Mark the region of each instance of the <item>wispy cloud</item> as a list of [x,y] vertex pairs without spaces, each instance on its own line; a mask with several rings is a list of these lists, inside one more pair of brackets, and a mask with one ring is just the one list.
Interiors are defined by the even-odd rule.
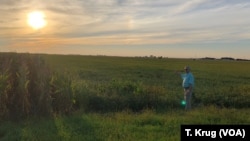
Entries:
[[[1,31],[0,36],[0,45],[6,45],[15,47],[21,45],[32,46],[37,43],[49,46],[84,45],[118,45],[122,46],[127,45],[166,45],[198,43],[235,42],[242,40],[250,40],[250,21],[249,16],[250,2],[247,0],[187,0],[104,0],[73,0],[69,1],[63,0],[52,0],[48,2],[37,0],[27,1],[29,0],[0,0],[1,5],[0,10],[1,14],[0,27]],[[41,10],[45,12],[47,16],[48,26],[40,31],[33,31],[26,25],[26,14],[33,10]]]

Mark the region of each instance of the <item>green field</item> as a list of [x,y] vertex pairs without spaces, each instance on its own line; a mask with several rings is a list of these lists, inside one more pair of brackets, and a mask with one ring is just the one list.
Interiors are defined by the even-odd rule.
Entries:
[[[0,63],[1,67],[0,74],[0,108],[1,112],[0,117],[1,122],[0,127],[0,140],[24,140],[41,141],[46,140],[50,141],[61,140],[111,141],[118,140],[154,141],[162,140],[175,141],[180,140],[180,124],[250,124],[250,72],[250,61],[205,60],[187,59],[132,57],[85,56],[75,55],[38,55],[30,54],[2,53],[0,56]],[[195,85],[194,96],[192,101],[193,110],[186,112],[180,103],[183,98],[183,90],[181,87],[181,77],[175,74],[175,70],[182,70],[185,65],[189,65],[195,78]]]

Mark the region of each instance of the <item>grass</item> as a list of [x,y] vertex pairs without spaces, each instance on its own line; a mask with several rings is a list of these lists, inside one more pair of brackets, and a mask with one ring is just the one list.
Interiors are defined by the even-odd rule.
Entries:
[[[21,62],[22,65],[11,64],[8,68],[12,68],[12,73],[13,78],[18,78],[14,82],[24,94],[29,93],[28,97],[22,98],[28,101],[30,97],[36,96],[32,100],[41,100],[36,97],[38,93],[42,92],[50,98],[53,96],[51,101],[40,101],[40,103],[46,103],[46,106],[42,105],[37,106],[31,101],[29,106],[51,112],[51,116],[39,116],[40,114],[30,115],[23,119],[14,121],[2,117],[0,127],[0,141],[20,141],[25,140],[40,141],[49,140],[58,141],[76,141],[80,140],[91,141],[111,141],[115,140],[128,141],[159,141],[163,140],[174,141],[180,140],[180,124],[250,124],[250,87],[249,83],[250,73],[250,62],[238,61],[206,60],[160,58],[147,58],[92,56],[68,55],[37,55],[38,61],[41,62],[40,58],[44,59],[43,64],[46,64],[39,69],[36,64],[32,64],[32,62],[38,62],[29,56],[27,60],[31,63],[25,67],[25,61],[16,61],[16,63]],[[179,103],[183,98],[183,91],[181,87],[181,78],[173,72],[177,70],[181,70],[186,65],[190,65],[195,78],[195,91],[193,101],[193,110],[185,112]],[[9,85],[14,88],[14,84],[7,81],[9,77],[8,71],[0,69],[0,105],[2,111],[0,115],[4,117],[3,112],[8,113],[12,105],[7,101],[9,94],[23,96],[17,91],[7,89]],[[31,79],[30,74],[39,78],[47,78],[39,80],[45,89],[27,89],[28,87],[33,88],[30,82],[37,82],[37,79]],[[51,72],[47,72],[47,65],[50,67]],[[6,65],[2,58],[0,64]],[[15,69],[18,73],[19,77],[15,76]],[[39,85],[34,84],[35,87],[40,88]],[[15,58],[19,58],[16,54]],[[49,77],[45,76],[48,73]],[[18,102],[19,99],[14,99]]]
[[89,141],[111,141],[115,140],[124,141],[129,141],[133,140],[142,141],[166,141],[164,140],[173,141],[180,140],[180,125],[183,124],[250,124],[249,109],[228,109],[222,108],[222,109],[211,106],[209,107],[197,108],[190,112],[186,112],[181,110],[163,113],[157,113],[151,110],[147,110],[136,114],[128,111],[102,114],[98,113],[90,113],[86,114],[80,113],[76,113],[70,116],[56,116],[53,118],[40,118],[28,119],[18,123],[8,122],[7,121],[1,124],[0,129],[0,137],[1,141],[7,141],[11,140],[22,141],[30,141],[28,140],[37,141],[60,141],[58,140],[67,141],[78,141],[82,140]]

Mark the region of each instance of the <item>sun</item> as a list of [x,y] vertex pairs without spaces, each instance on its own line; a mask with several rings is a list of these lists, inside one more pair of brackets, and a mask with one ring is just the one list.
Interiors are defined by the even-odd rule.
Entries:
[[36,29],[34,30],[40,29],[46,26],[47,23],[45,19],[45,14],[43,12],[39,11],[34,11],[29,13],[28,14],[28,19],[27,21],[30,26],[34,29]]

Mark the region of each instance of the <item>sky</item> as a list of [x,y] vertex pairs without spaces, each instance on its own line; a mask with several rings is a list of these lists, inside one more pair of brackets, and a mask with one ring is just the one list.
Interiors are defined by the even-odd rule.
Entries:
[[[250,0],[52,0],[48,1],[40,0],[0,0],[1,5],[0,10],[0,52],[24,52],[33,53],[66,54],[98,55],[117,56],[150,56],[150,55],[174,58],[226,57],[250,59]],[[45,14],[46,26],[40,29],[34,29],[29,26],[27,22],[28,14],[33,11],[41,11]]]

